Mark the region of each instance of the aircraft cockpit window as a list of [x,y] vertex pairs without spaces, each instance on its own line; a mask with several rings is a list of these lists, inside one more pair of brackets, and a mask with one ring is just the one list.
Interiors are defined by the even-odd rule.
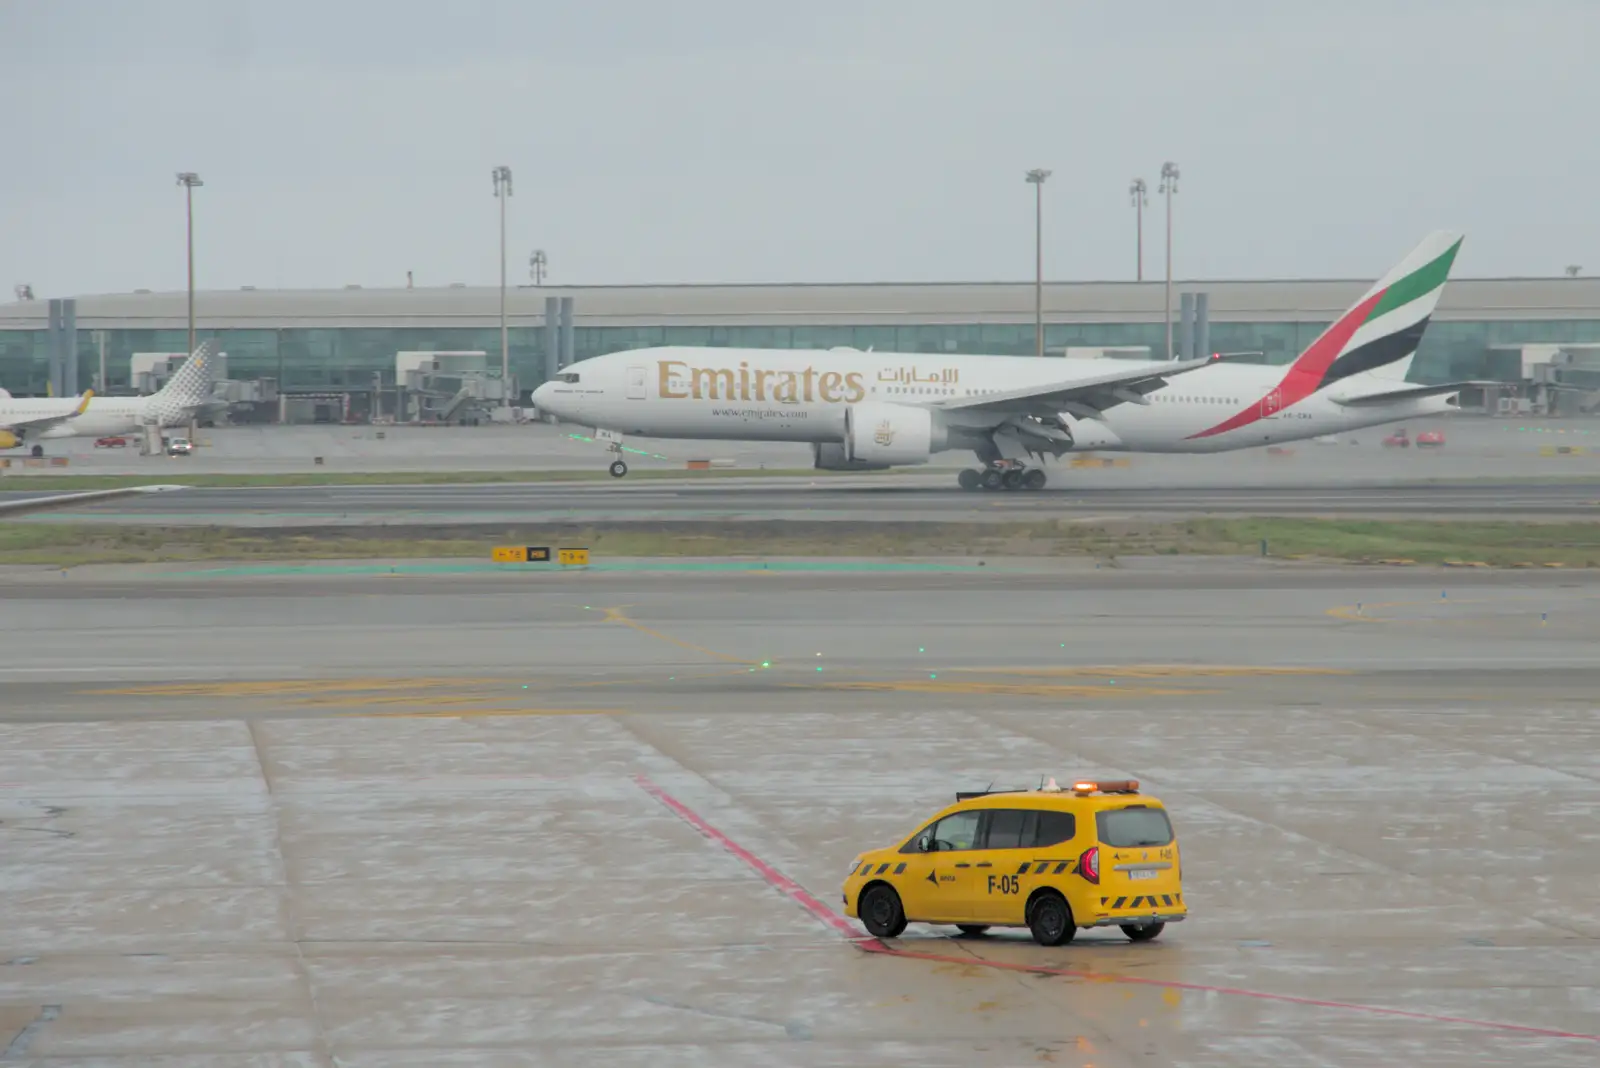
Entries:
[[567,373],[561,373],[556,376],[558,381],[570,384],[574,384],[578,383],[580,377],[578,373],[565,372]]

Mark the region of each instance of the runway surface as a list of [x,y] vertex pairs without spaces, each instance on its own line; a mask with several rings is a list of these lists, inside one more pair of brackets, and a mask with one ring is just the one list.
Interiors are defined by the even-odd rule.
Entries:
[[[47,455],[66,460],[66,469],[21,467],[23,449],[0,453],[17,465],[5,470],[5,478],[71,473],[92,474],[252,473],[317,472],[603,470],[611,458],[583,426],[533,424],[466,427],[296,425],[224,427],[199,431],[196,452],[185,457],[139,456],[136,448],[96,448],[90,437],[45,441]],[[1375,428],[1339,436],[1333,445],[1300,440],[1278,455],[1259,448],[1211,455],[1131,454],[1132,466],[1114,473],[1119,485],[1145,486],[1173,481],[1222,479],[1230,484],[1262,485],[1459,475],[1505,479],[1566,472],[1600,472],[1600,423],[1593,419],[1521,420],[1459,415],[1403,425],[1412,437],[1428,429],[1445,433],[1446,445],[1439,449],[1385,448],[1380,443],[1395,427]],[[634,470],[683,470],[687,461],[699,459],[727,462],[742,470],[812,468],[813,460],[809,444],[649,439],[625,439],[627,461]],[[931,465],[952,478],[957,468],[975,462],[970,453],[936,453]],[[1072,470],[1069,477],[1095,484],[1092,471]],[[1547,456],[1540,451],[1563,447],[1583,453]]]
[[733,479],[697,482],[622,482],[218,489],[200,488],[58,508],[36,515],[32,521],[269,526],[572,522],[644,523],[683,520],[840,522],[903,521],[988,522],[1062,518],[1091,519],[1209,515],[1275,515],[1525,519],[1600,518],[1600,481],[1574,483],[1393,484],[1368,486],[1243,488],[1174,486],[1155,488],[1050,488],[1036,492],[965,492],[930,476],[890,474],[820,479]]
[[[251,1068],[292,1065],[777,1065],[1414,1066],[1593,1065],[1599,1050],[1600,729],[1593,712],[1600,675],[1600,579],[1579,573],[1384,573],[1172,560],[1116,571],[832,568],[796,573],[353,574],[337,569],[133,567],[0,574],[10,619],[0,715],[0,1056],[7,1064]],[[913,927],[878,953],[851,943],[831,916],[851,857],[906,832],[962,789],[1090,773],[1137,777],[1174,812],[1193,917],[1146,946],[1084,931],[1072,946],[1046,950],[1011,933],[959,940],[951,928]]]

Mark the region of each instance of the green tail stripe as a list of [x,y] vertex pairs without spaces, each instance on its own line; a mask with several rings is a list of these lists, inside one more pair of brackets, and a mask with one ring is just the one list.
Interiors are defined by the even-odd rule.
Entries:
[[1442,286],[1445,282],[1461,244],[1459,240],[1436,259],[1390,285],[1364,321],[1371,321],[1393,310],[1427,295]]

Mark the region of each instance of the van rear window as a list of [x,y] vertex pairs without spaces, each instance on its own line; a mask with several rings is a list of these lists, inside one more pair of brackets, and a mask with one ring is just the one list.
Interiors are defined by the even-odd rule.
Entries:
[[1173,841],[1172,827],[1164,809],[1139,806],[1103,810],[1096,814],[1099,843],[1115,848],[1131,848],[1168,845]]

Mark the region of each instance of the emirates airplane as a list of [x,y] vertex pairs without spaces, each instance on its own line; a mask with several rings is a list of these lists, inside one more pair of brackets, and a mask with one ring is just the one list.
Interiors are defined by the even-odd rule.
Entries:
[[666,438],[809,442],[818,470],[866,470],[927,463],[935,452],[971,449],[982,466],[959,473],[962,489],[1042,489],[1047,476],[1028,460],[1078,450],[1181,453],[1219,452],[1298,440],[1441,413],[1457,405],[1459,391],[1478,382],[1408,385],[1407,373],[1464,237],[1442,230],[1428,236],[1286,367],[1241,364],[1219,356],[1170,361],[1067,360],[1032,357],[684,347],[664,347],[616,352],[574,363],[533,393],[534,406],[564,421],[592,427],[616,455],[609,472],[619,478],[628,472],[620,456],[622,435]]

